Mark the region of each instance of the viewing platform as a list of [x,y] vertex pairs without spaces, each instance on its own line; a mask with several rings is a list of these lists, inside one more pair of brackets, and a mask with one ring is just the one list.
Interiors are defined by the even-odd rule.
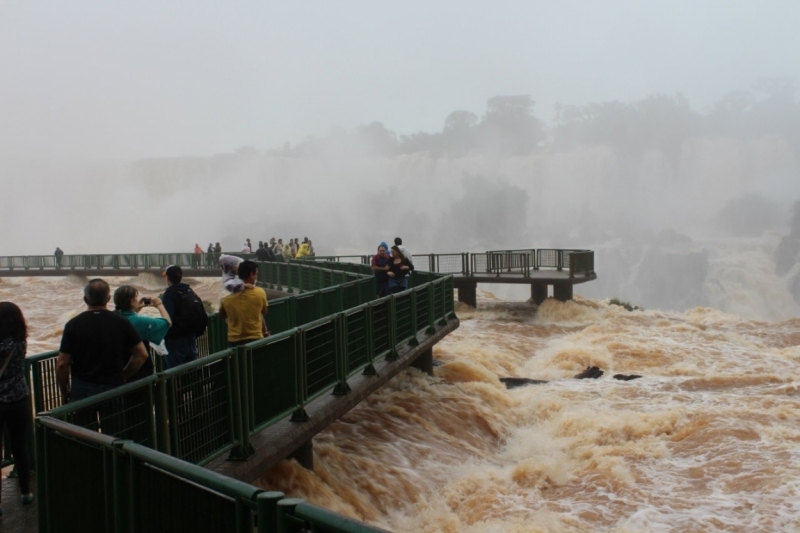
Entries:
[[[55,379],[56,351],[27,357],[26,368],[36,419],[29,441],[35,459],[37,500],[32,508],[7,503],[2,523],[32,524],[31,509],[35,509],[38,531],[225,531],[269,533],[382,531],[379,529],[277,492],[264,491],[250,484],[283,459],[290,458],[313,470],[313,437],[410,366],[433,375],[433,346],[460,325],[454,311],[454,289],[462,302],[475,306],[478,283],[531,284],[532,299],[541,304],[552,285],[555,299],[570,300],[574,284],[595,280],[593,251],[545,249],[416,255],[408,289],[379,299],[369,256],[325,257],[258,263],[258,285],[272,293],[266,320],[272,336],[233,349],[227,347],[227,325],[218,314],[209,315],[207,332],[198,339],[199,360],[164,371],[162,358],[151,352],[158,371],[152,376],[64,406]],[[143,273],[160,274],[169,264],[181,265],[185,276],[220,276],[216,256],[201,254],[64,255],[58,265],[52,256],[0,257],[0,276],[133,276]],[[4,466],[14,464],[5,445]],[[13,489],[13,479],[3,481],[4,492]]]
[[[272,336],[234,349],[227,348],[227,327],[218,314],[209,315],[208,331],[197,340],[201,359],[166,371],[156,355],[157,374],[74,403],[62,405],[55,378],[56,351],[27,357],[26,370],[36,415],[35,434],[29,438],[35,456],[37,500],[35,504],[39,531],[188,531],[287,532],[382,531],[376,528],[276,492],[267,492],[248,484],[282,459],[294,457],[306,468],[313,468],[313,437],[410,365],[432,374],[432,347],[460,324],[454,313],[453,276],[420,271],[414,273],[408,290],[378,299],[375,280],[368,266],[339,263],[259,263],[258,284],[289,295],[271,300],[266,318]],[[9,505],[1,524],[31,519],[30,507]],[[5,479],[4,489],[14,483]],[[7,455],[3,465],[12,464]]]
[[[591,281],[597,278],[594,268],[594,252],[589,250],[551,249],[519,249],[476,253],[470,252],[435,254],[414,254],[415,269],[427,272],[452,275],[459,301],[477,307],[476,291],[478,283],[531,285],[531,300],[540,305],[549,295],[562,302],[572,299],[574,285]],[[90,277],[105,276],[135,276],[141,273],[158,273],[171,264],[183,267],[185,277],[219,276],[219,271],[215,254],[167,253],[163,254],[136,254],[64,255],[58,265],[54,256],[12,256],[0,257],[0,276],[57,276],[74,275]],[[370,265],[371,255],[349,256],[324,256],[308,257],[298,261]],[[281,279],[279,271],[271,288],[292,282],[287,273]],[[254,259],[255,255],[229,254]]]

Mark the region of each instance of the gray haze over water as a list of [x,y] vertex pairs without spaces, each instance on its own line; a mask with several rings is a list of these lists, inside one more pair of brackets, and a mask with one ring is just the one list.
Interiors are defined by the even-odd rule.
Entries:
[[623,296],[647,307],[686,308],[702,304],[766,319],[797,315],[800,292],[794,234],[790,234],[791,207],[800,197],[800,61],[800,4],[793,2],[616,2],[408,2],[397,4],[366,2],[244,3],[233,7],[210,2],[138,3],[123,6],[97,2],[0,3],[0,254],[49,254],[58,245],[68,253],[178,251],[218,241],[233,249],[245,238],[312,237],[318,253],[371,253],[378,242],[401,234],[414,252],[478,250],[509,247],[591,248],[597,250],[599,280],[577,291],[592,297]]

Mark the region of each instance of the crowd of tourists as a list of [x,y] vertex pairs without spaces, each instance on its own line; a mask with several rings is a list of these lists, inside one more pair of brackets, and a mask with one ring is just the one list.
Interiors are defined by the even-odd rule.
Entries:
[[[257,246],[253,246],[251,239],[247,238],[238,253],[245,254],[254,254],[259,261],[276,261],[315,256],[315,252],[312,241],[305,237],[301,243],[298,238],[289,239],[286,243],[281,239],[273,238],[267,241],[259,241]],[[213,265],[223,254],[221,246],[219,242],[213,245],[210,242],[205,252],[199,244],[195,243],[194,253],[199,256],[204,256],[204,262],[208,265]]]
[[377,296],[382,297],[408,289],[408,277],[414,269],[413,256],[403,245],[401,237],[395,237],[393,246],[389,247],[386,242],[381,242],[377,249],[377,253],[371,258],[371,268],[376,278]]
[[[112,294],[109,284],[101,278],[91,279],[82,290],[86,309],[65,324],[56,362],[56,379],[63,403],[75,402],[155,374],[155,367],[150,353],[162,354],[167,370],[198,359],[197,338],[205,332],[209,317],[202,301],[184,280],[181,267],[172,264],[163,272],[168,286],[161,296],[142,296],[135,286],[121,285]],[[31,503],[34,497],[30,489],[30,458],[24,442],[32,419],[30,393],[25,377],[25,360],[27,349],[27,325],[21,309],[13,302],[0,302],[0,434],[6,429],[14,458],[23,504]],[[228,294],[221,299],[219,314],[227,321],[228,347],[234,347],[269,336],[265,319],[268,303],[265,291],[256,286],[258,263],[220,253],[219,263],[223,274],[223,286]],[[159,316],[155,317],[139,314],[144,308],[153,308]],[[108,308],[113,298],[114,311]]]

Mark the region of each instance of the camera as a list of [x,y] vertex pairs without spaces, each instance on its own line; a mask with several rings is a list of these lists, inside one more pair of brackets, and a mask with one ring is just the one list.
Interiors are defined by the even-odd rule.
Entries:
[[146,298],[142,298],[142,303],[146,306],[150,306],[152,303],[152,299],[148,297],[144,297]]

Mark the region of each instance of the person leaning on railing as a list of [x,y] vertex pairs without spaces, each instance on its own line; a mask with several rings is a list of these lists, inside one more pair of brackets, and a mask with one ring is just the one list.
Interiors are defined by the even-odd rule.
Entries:
[[32,420],[30,392],[25,379],[25,360],[27,345],[27,329],[24,317],[19,307],[10,302],[0,302],[0,445],[4,428],[8,431],[8,435],[15,464],[23,504],[31,503],[34,497],[30,490],[30,460],[25,442],[29,424]]
[[415,269],[413,264],[404,256],[399,247],[396,245],[391,247],[391,259],[388,264],[389,269],[387,273],[390,279],[388,281],[388,288],[390,295],[408,289],[408,274]]
[[[149,343],[157,345],[163,341],[171,326],[171,319],[162,302],[158,297],[139,298],[138,290],[130,285],[124,285],[117,288],[114,293],[114,303],[116,311],[122,316],[129,320],[149,351]],[[150,376],[155,372],[152,358],[148,358],[136,373],[127,382],[135,381]],[[156,318],[139,315],[140,310],[148,306],[156,308],[160,314],[160,318]]]
[[62,402],[76,401],[117,387],[123,384],[136,373],[149,357],[139,335],[127,319],[106,309],[110,298],[110,288],[103,279],[92,279],[84,288],[84,300],[88,309],[65,324],[56,365],[56,377],[62,396]]

